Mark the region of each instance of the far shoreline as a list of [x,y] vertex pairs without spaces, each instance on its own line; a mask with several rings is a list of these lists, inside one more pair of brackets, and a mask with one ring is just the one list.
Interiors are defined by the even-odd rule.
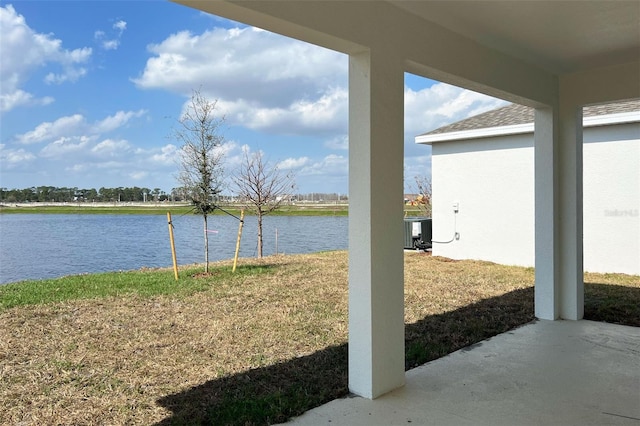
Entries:
[[[53,202],[15,203],[5,203],[0,203],[0,214],[159,214],[165,214],[169,211],[173,214],[187,214],[192,211],[192,207],[189,203],[179,202],[67,202],[57,203]],[[283,205],[269,215],[312,216],[348,216],[348,203],[325,203],[299,202],[301,203]],[[213,214],[226,214],[225,211],[238,216],[243,208],[243,205],[226,203],[219,206]],[[245,208],[245,215],[252,215],[252,210]]]

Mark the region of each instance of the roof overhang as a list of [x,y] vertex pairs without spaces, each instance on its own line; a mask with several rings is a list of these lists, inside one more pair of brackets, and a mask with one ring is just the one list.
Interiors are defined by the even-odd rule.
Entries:
[[[429,145],[436,143],[478,139],[494,137],[533,133],[534,131],[534,123],[532,123],[491,127],[444,133],[430,134],[420,135],[414,138],[416,143]],[[640,122],[640,111],[628,112],[596,116],[583,117],[583,127],[587,128],[591,127],[606,126],[631,123]]]

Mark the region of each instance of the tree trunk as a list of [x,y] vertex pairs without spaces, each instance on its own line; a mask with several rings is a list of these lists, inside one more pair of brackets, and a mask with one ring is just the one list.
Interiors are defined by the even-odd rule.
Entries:
[[205,265],[205,273],[209,273],[209,255],[208,244],[207,219],[207,215],[205,214],[203,215],[204,223],[204,243]]
[[258,258],[262,258],[263,256],[263,240],[262,225],[262,221],[263,215],[261,210],[258,210],[257,214],[258,234]]

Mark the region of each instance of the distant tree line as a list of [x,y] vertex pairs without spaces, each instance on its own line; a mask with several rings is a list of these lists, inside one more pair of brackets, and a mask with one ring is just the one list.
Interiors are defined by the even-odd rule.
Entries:
[[[181,187],[174,188],[168,193],[158,188],[151,189],[143,187],[127,187],[91,189],[84,189],[76,187],[65,187],[40,186],[21,189],[14,189],[0,188],[0,202],[9,203],[42,202],[127,202],[188,201],[188,191]],[[348,198],[347,194],[327,193],[300,193],[296,194],[289,194],[286,201],[291,202],[346,202]],[[216,197],[219,202],[226,203],[240,202],[237,197],[221,194]]]
[[92,188],[88,189],[72,187],[39,186],[21,189],[14,189],[0,188],[0,201],[10,203],[39,202],[130,202],[161,201],[170,200],[181,201],[179,196],[181,192],[179,189],[174,189],[170,195],[159,188],[154,189],[135,187],[101,188],[97,190]]

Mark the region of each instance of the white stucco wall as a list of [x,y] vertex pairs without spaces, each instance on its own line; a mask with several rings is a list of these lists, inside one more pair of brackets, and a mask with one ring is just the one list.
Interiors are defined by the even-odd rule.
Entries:
[[619,272],[640,275],[640,124],[592,128],[584,132],[584,199],[584,270],[594,272]]
[[[531,135],[514,135],[502,137],[441,143],[434,143],[432,147],[433,221],[433,255],[449,257],[455,259],[477,259],[512,265],[533,266],[534,250],[534,221],[533,216],[534,200],[533,155]],[[454,213],[453,204],[458,203],[458,214]],[[459,233],[459,239],[455,240],[455,232]]]
[[[434,241],[453,241],[445,244],[433,243],[433,254],[456,259],[476,259],[511,265],[534,266],[534,191],[533,134],[524,134],[432,143],[433,220]],[[617,272],[640,275],[640,123],[584,128],[584,270],[594,272]],[[453,203],[459,203],[459,212],[454,214]],[[459,232],[459,240],[453,238],[455,232]]]

